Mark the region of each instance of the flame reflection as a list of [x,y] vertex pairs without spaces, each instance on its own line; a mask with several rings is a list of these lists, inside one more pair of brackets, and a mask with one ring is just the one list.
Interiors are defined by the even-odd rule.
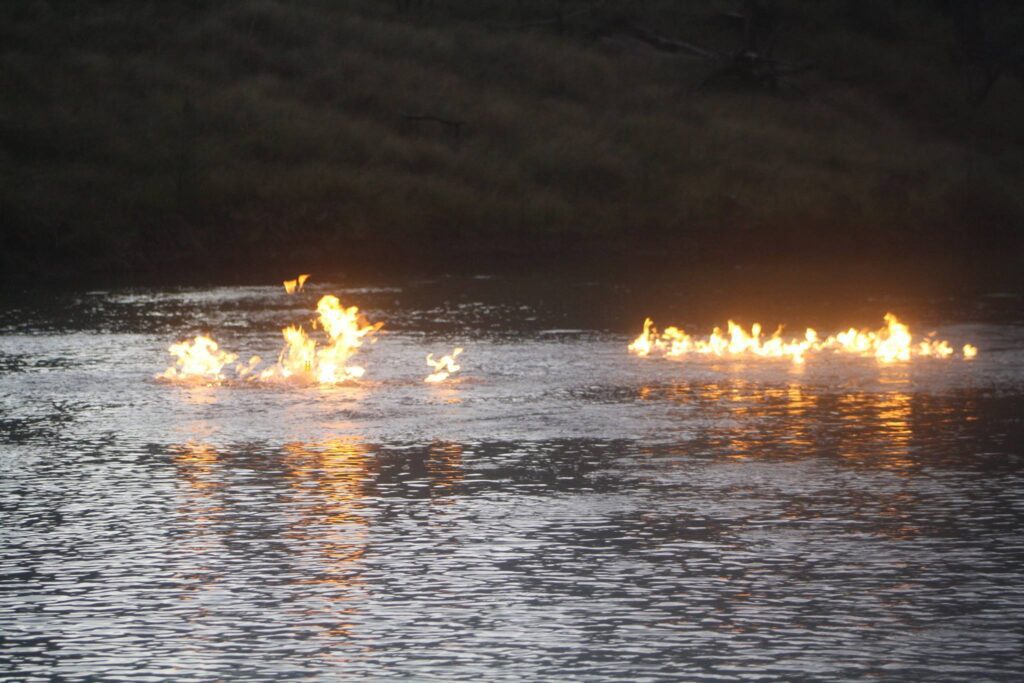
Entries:
[[223,487],[223,483],[215,476],[219,457],[217,451],[209,444],[189,441],[182,446],[172,450],[171,459],[177,468],[179,479],[196,494],[188,502],[188,511],[198,511],[197,521],[209,522],[211,512],[217,512],[223,509],[219,502],[215,503],[211,501],[212,496]]
[[906,367],[890,366],[879,377],[876,387],[863,390],[855,388],[837,389],[798,382],[778,383],[761,383],[738,377],[705,381],[679,381],[663,384],[646,384],[639,387],[636,395],[639,400],[676,406],[669,416],[680,410],[689,420],[698,415],[697,428],[690,434],[691,449],[700,452],[721,453],[738,460],[772,458],[815,457],[837,457],[853,465],[904,472],[923,466],[929,454],[915,448],[917,429],[930,429],[937,419],[954,420],[959,423],[972,420],[972,415],[936,416],[943,403],[935,400],[923,407],[925,414],[917,414],[925,398],[914,393],[912,379]]
[[302,572],[295,583],[321,597],[321,607],[302,615],[323,626],[325,636],[334,639],[351,637],[359,610],[358,606],[365,597],[364,563],[380,498],[393,493],[398,483],[401,495],[419,497],[424,490],[434,503],[449,503],[463,477],[461,444],[437,442],[426,448],[386,450],[355,437],[338,437],[315,443],[293,442],[283,446],[282,465],[287,489],[285,509],[301,511],[289,524],[285,534],[291,545],[307,555],[309,570]]
[[457,443],[439,441],[430,446],[425,465],[432,501],[436,504],[450,504],[454,500],[453,496],[459,484],[464,481],[463,458],[463,450],[461,445]]
[[223,579],[223,573],[215,569],[215,559],[223,551],[224,539],[217,526],[225,513],[223,494],[224,483],[220,477],[219,468],[219,454],[211,445],[202,442],[191,441],[171,449],[171,460],[175,467],[178,480],[181,484],[176,497],[175,519],[182,524],[178,537],[179,550],[191,558],[188,571],[182,575],[186,591],[183,600],[198,599],[199,595]]
[[363,594],[362,561],[366,552],[370,525],[363,500],[373,475],[371,448],[359,438],[331,438],[319,443],[290,443],[283,446],[283,464],[287,487],[288,509],[300,510],[285,532],[292,545],[311,556],[311,571],[302,572],[296,579],[296,584],[320,596],[322,606],[303,615],[322,625],[323,635],[333,639],[352,636],[358,601]]

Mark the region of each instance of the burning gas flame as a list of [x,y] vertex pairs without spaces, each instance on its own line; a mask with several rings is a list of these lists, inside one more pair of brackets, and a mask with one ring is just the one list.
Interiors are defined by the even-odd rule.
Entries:
[[155,378],[178,381],[221,381],[225,378],[222,372],[223,368],[236,360],[238,355],[221,350],[217,342],[208,336],[198,335],[192,340],[187,340],[171,345],[167,351],[176,358],[174,366],[169,367],[162,373],[155,375]]
[[460,366],[454,360],[463,352],[463,348],[459,347],[454,349],[452,353],[435,360],[432,353],[426,357],[427,364],[434,369],[434,372],[427,376],[424,381],[428,383],[440,383],[459,370]]
[[[719,357],[753,356],[791,359],[794,363],[803,363],[807,354],[829,351],[875,358],[884,363],[910,360],[913,356],[944,358],[953,357],[954,351],[949,342],[928,337],[915,343],[907,325],[902,323],[890,312],[884,316],[886,326],[876,331],[850,329],[822,339],[814,329],[808,328],[802,338],[783,339],[781,326],[769,336],[762,335],[762,325],[754,323],[749,332],[733,321],[729,321],[725,333],[717,326],[707,338],[696,338],[675,327],[668,327],[660,335],[650,318],[645,319],[642,333],[627,347],[630,352],[639,356],[647,356],[655,352],[669,358],[677,358],[690,354],[711,355]],[[963,347],[962,357],[969,360],[977,355],[977,348],[968,344]]]
[[308,274],[300,274],[296,279],[283,281],[283,285],[287,294],[292,294],[298,291],[302,291],[304,283],[311,276]]
[[358,379],[364,375],[365,368],[346,364],[362,345],[365,337],[378,331],[384,323],[369,323],[356,306],[344,307],[335,295],[325,295],[319,301],[317,307],[319,325],[327,335],[327,343],[318,347],[317,341],[309,336],[301,326],[288,326],[282,330],[285,346],[279,355],[278,364],[263,371],[256,376],[260,380],[299,378],[320,383],[331,384]]

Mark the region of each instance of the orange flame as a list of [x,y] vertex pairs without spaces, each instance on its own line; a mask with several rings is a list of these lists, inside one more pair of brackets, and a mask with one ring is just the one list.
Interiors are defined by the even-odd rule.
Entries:
[[283,285],[287,294],[292,294],[298,291],[302,291],[304,283],[311,276],[308,274],[300,274],[296,279],[283,281]]
[[237,355],[221,350],[217,342],[208,336],[198,335],[192,340],[187,340],[168,346],[168,352],[176,358],[174,366],[169,367],[162,373],[155,375],[155,378],[176,381],[220,381],[224,379],[223,368],[237,359]]
[[[764,337],[760,323],[753,324],[749,332],[739,325],[729,320],[727,333],[716,327],[708,338],[695,338],[676,327],[668,327],[660,335],[650,318],[645,319],[643,331],[628,347],[629,352],[645,357],[656,352],[668,358],[677,358],[691,353],[721,357],[731,357],[748,355],[760,357],[789,358],[796,363],[804,362],[806,354],[827,351],[863,356],[873,356],[881,362],[909,361],[913,356],[947,358],[955,353],[948,341],[932,339],[930,335],[915,344],[908,326],[902,323],[890,312],[884,316],[886,326],[876,331],[849,329],[822,340],[814,329],[808,328],[801,339],[784,340],[781,326],[769,337]],[[978,348],[968,344],[963,347],[962,356],[966,359],[975,358]]]
[[384,323],[369,324],[356,306],[343,307],[335,295],[325,295],[319,301],[317,307],[319,324],[328,337],[327,343],[319,348],[316,340],[311,338],[301,326],[289,326],[281,330],[286,343],[280,355],[276,366],[266,369],[257,376],[261,380],[287,379],[295,377],[326,384],[331,384],[358,379],[364,375],[365,369],[360,366],[346,364],[362,345],[365,337],[380,330]]
[[427,364],[434,369],[434,372],[427,376],[424,381],[428,383],[440,383],[459,370],[460,366],[455,362],[455,358],[463,352],[463,347],[455,348],[451,355],[446,355],[435,361],[431,352],[426,358]]

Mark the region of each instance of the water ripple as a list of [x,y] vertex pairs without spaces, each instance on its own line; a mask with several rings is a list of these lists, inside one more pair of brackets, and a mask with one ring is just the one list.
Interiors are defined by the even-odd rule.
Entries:
[[[907,680],[1020,679],[1024,604],[1023,334],[1018,327],[973,320],[969,333],[984,349],[976,363],[880,368],[872,362],[826,360],[798,371],[785,364],[642,362],[623,353],[626,336],[564,314],[572,305],[547,298],[428,296],[415,287],[350,290],[359,303],[392,323],[393,333],[364,353],[369,379],[358,387],[179,387],[153,382],[169,339],[204,321],[240,347],[273,355],[280,323],[306,305],[269,288],[150,290],[80,294],[65,314],[6,309],[0,355],[0,677],[21,681],[86,680],[162,681],[395,679],[490,680]],[[424,386],[425,352],[469,339],[461,384]]]

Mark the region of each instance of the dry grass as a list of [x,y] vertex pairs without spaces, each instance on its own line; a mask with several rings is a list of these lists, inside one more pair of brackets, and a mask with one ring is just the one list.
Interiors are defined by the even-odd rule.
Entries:
[[[365,251],[405,250],[415,257],[452,247],[472,253],[623,245],[704,258],[760,258],[784,252],[845,253],[875,249],[909,253],[989,242],[1002,249],[1021,245],[1024,96],[1007,81],[983,110],[968,106],[942,19],[924,3],[881,4],[785,2],[779,54],[819,62],[819,70],[780,95],[697,90],[707,66],[628,43],[595,39],[589,31],[616,12],[631,12],[667,33],[728,48],[734,38],[708,11],[709,2],[612,2],[570,20],[563,34],[550,27],[516,30],[507,25],[550,16],[554,2],[435,1],[431,8],[399,13],[393,3],[266,0],[181,2],[11,3],[0,10],[0,170],[5,270],[9,274],[44,265],[76,269],[150,267],[210,262],[303,252],[302,242],[323,243],[328,258]],[[425,113],[464,122],[458,138],[443,124],[405,120],[406,113]],[[565,2],[569,13],[587,3]]]

